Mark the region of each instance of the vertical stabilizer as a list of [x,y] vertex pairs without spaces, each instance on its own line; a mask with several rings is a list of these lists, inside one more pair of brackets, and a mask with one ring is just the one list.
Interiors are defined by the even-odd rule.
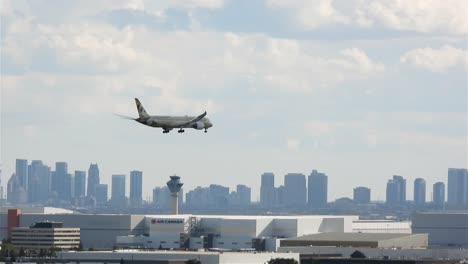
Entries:
[[140,118],[145,118],[150,116],[148,114],[141,103],[138,98],[135,98],[135,100],[138,112]]

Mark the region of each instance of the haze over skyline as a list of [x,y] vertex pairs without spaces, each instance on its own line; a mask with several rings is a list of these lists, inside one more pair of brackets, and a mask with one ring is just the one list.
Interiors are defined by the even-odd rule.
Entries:
[[[1,158],[3,165],[3,186],[14,171],[15,158],[39,159],[52,166],[58,161],[68,161],[70,171],[88,169],[90,162],[99,164],[103,181],[110,183],[112,174],[126,174],[135,169],[144,172],[144,198],[157,186],[164,186],[169,175],[181,175],[187,189],[214,183],[233,187],[240,182],[253,188],[252,199],[257,200],[262,172],[274,172],[277,186],[282,184],[284,175],[290,172],[309,174],[314,168],[329,175],[329,199],[352,195],[352,187],[365,186],[372,188],[372,199],[385,199],[385,181],[395,174],[404,176],[410,182],[419,177],[426,179],[429,186],[438,181],[447,182],[447,167],[467,167],[467,66],[468,2],[462,1],[256,1],[191,0],[184,1],[76,1],[71,4],[58,1],[1,1],[2,34],[1,43]],[[137,117],[133,97],[139,97],[149,114],[178,114],[197,115],[206,110],[214,126],[206,135],[203,131],[163,134],[160,129],[153,129],[115,117],[112,113]]]

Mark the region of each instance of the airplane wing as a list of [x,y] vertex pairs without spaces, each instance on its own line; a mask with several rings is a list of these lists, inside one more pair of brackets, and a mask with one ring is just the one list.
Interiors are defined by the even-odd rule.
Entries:
[[204,118],[207,114],[206,110],[204,113],[191,120],[187,121],[189,122],[180,123],[174,126],[179,127],[184,127],[197,122]]

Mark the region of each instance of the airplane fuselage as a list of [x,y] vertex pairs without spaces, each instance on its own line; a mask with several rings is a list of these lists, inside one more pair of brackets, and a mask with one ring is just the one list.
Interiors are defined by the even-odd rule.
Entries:
[[166,130],[177,128],[191,128],[200,129],[209,128],[213,126],[211,122],[207,117],[203,118],[194,124],[191,124],[183,126],[177,124],[188,122],[197,117],[193,116],[150,116],[148,117],[141,117],[136,119],[136,121],[142,124],[153,127],[162,128]]

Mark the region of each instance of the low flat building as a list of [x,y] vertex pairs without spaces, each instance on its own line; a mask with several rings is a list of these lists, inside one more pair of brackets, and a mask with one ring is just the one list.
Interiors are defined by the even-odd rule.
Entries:
[[16,219],[9,219],[6,213],[0,213],[0,240],[9,238],[8,229],[16,227],[28,227],[32,225],[36,222],[46,221],[57,222],[62,222],[64,227],[69,228],[80,228],[81,242],[85,249],[93,248],[94,249],[109,249],[113,248],[117,236],[144,234],[144,226],[143,222],[145,215],[132,215],[124,214],[120,215],[102,214],[77,214],[62,213],[59,209],[58,212],[48,213],[38,213],[34,212],[30,213],[21,212]]
[[412,233],[411,226],[411,221],[403,221],[381,220],[358,220],[353,222],[353,232],[360,233],[397,233],[410,234]]
[[331,233],[322,233],[309,235],[293,238],[288,238],[281,240],[280,245],[282,247],[302,247],[306,246],[341,247],[356,247],[379,248],[426,248],[428,245],[428,238],[427,234],[403,234],[395,233],[397,234],[385,233],[340,233],[335,232]]
[[267,252],[263,253],[243,252],[215,252],[193,251],[149,251],[127,250],[117,250],[115,251],[69,252],[58,252],[57,257],[63,262],[104,262],[109,263],[123,261],[125,264],[127,260],[133,263],[171,264],[182,263],[187,263],[188,260],[198,260],[204,264],[260,264],[267,263],[270,259],[281,258],[293,259],[299,262],[300,258],[299,253],[275,253]]
[[429,236],[429,245],[433,247],[445,247],[464,248],[468,248],[468,212],[445,212],[441,213],[416,213],[412,218],[412,233],[427,233]]
[[63,223],[55,222],[39,222],[30,227],[15,227],[12,231],[12,243],[16,248],[31,249],[48,249],[53,247],[67,250],[70,249],[78,248],[80,244],[80,228],[63,228]]
[[395,260],[452,260],[452,263],[459,263],[460,260],[468,259],[468,249],[443,248],[411,249],[401,248],[403,249],[393,248],[379,248],[357,247],[330,247],[308,246],[306,247],[280,247],[277,252],[292,252],[299,253],[301,257],[301,261],[307,259],[315,259],[329,257],[341,260],[341,263],[349,263],[340,258],[350,258],[355,251],[359,251],[365,255],[367,259],[359,259],[362,263],[366,263],[362,260],[372,259]]

